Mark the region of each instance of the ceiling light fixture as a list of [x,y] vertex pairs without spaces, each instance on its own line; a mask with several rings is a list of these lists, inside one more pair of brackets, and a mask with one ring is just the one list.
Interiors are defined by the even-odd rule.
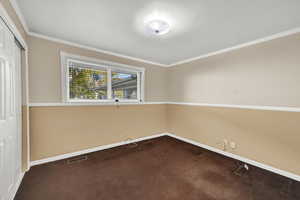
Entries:
[[154,19],[156,20],[152,20],[146,23],[146,28],[148,33],[149,32],[150,34],[157,35],[162,35],[168,33],[170,31],[170,27],[169,23],[166,22],[166,21],[158,19]]

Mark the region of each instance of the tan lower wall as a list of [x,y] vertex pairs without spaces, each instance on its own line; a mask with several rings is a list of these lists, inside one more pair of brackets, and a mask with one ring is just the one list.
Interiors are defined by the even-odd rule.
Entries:
[[50,107],[30,107],[30,127],[31,159],[32,161],[103,145],[110,144],[123,141],[129,138],[133,139],[167,132],[205,144],[216,148],[223,149],[222,143],[224,139],[236,142],[237,148],[233,150],[229,148],[227,151],[249,159],[300,175],[300,149],[299,145],[300,141],[300,113],[296,112],[271,111],[229,108],[204,107],[200,106],[171,105],[124,105],[119,107],[113,106],[72,106]]
[[274,167],[300,175],[300,126],[300,113],[292,112],[271,111],[223,108],[178,105],[177,105],[167,105],[168,127],[168,132],[217,148],[222,149],[222,144],[223,139],[236,142],[237,146],[235,150],[230,152]]
[[77,151],[102,145],[110,144],[123,141],[131,138],[133,139],[158,134],[166,131],[166,105],[124,105],[120,106],[82,106],[48,107],[30,107],[30,141],[31,159],[32,161],[58,155]]

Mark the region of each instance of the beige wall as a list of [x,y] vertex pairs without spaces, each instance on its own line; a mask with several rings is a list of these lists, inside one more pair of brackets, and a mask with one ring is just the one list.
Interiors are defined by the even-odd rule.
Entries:
[[[34,107],[30,108],[30,124],[31,160],[36,160],[107,144],[124,141],[129,138],[137,138],[161,133],[166,131],[221,149],[220,143],[225,139],[236,142],[238,147],[230,152],[247,158],[295,173],[300,175],[299,160],[299,147],[300,113],[223,108],[175,105],[133,105],[118,107],[110,106]],[[98,53],[30,36],[28,37],[29,53],[30,103],[61,102],[60,50],[70,53],[142,67],[146,68],[145,96],[147,101],[169,101],[248,105],[291,106],[300,107],[300,66],[300,33],[234,51],[170,68],[165,68]]]
[[[299,145],[300,113],[290,112],[270,111],[192,106],[174,105],[131,105],[118,108],[111,106],[34,107],[30,108],[31,146],[31,160],[36,160],[93,147],[123,141],[129,138],[137,138],[165,132],[169,132],[187,138],[221,149],[223,139],[236,142],[237,148],[232,153],[300,175],[298,155],[300,151]],[[168,99],[173,101],[227,104],[256,105],[285,106],[300,106],[299,79],[300,70],[299,66],[300,34],[287,37],[256,45],[171,68],[162,68],[145,64],[140,64],[126,60],[68,46],[29,36],[30,52],[30,96],[31,102],[61,102],[59,50],[63,50],[67,52],[122,63],[146,67],[146,101],[164,101]]]
[[234,150],[227,150],[230,152],[259,162],[300,175],[300,146],[300,113],[296,112],[269,111],[240,109],[193,106],[173,105],[168,105],[167,109],[168,125],[168,131],[175,134],[216,148],[223,149],[222,143],[224,139],[235,142],[238,147]]
[[[226,53],[210,57],[174,67],[169,69],[168,78],[168,97],[170,101],[218,104],[251,105],[262,106],[283,106],[300,107],[300,33],[286,37],[273,40]],[[184,137],[215,147],[222,149],[222,142],[224,138],[237,143],[237,149],[232,153],[300,175],[300,146],[300,113],[290,112],[269,111],[210,107],[175,105],[167,105],[168,132]]]
[[143,67],[146,69],[145,76],[145,101],[162,101],[166,99],[166,73],[167,69],[153,65],[143,63],[95,52],[70,46],[63,44],[30,36],[28,37],[29,45],[29,95],[31,103],[54,102],[62,102],[61,87],[61,77],[60,52],[61,50],[69,53],[115,62],[131,65],[138,67]]
[[31,160],[37,160],[53,156],[82,150],[93,147],[115,143],[128,140],[129,138],[134,139],[142,137],[149,136],[166,132],[166,105],[124,105],[120,106],[90,106],[34,107],[30,108],[31,148]]
[[174,67],[169,69],[168,84],[169,100],[173,101],[188,102],[195,102],[215,104],[225,104],[281,106],[293,106],[300,107],[300,58],[299,54],[300,50],[300,33],[286,37],[273,40],[244,48],[226,53],[210,57]]

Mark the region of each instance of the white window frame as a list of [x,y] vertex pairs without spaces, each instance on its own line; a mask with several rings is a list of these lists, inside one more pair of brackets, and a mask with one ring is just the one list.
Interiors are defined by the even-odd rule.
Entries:
[[[137,73],[137,99],[118,99],[120,103],[144,103],[144,80],[145,68],[132,66],[123,64],[106,61],[96,59],[88,57],[71,54],[62,51],[60,52],[61,64],[61,70],[62,77],[61,81],[62,89],[62,94],[63,102],[68,103],[114,103],[116,99],[112,99],[111,71],[116,71],[133,73]],[[78,99],[69,99],[69,62],[73,62],[80,63],[87,65],[89,70],[90,69],[103,70],[107,71],[107,93],[108,99],[104,100],[100,100]]]

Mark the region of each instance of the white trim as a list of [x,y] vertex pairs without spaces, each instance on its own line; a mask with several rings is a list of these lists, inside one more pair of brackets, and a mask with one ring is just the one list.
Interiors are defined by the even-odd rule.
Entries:
[[209,57],[229,52],[246,47],[252,46],[257,44],[266,42],[272,40],[281,38],[287,36],[292,35],[298,33],[300,33],[300,27],[296,28],[285,31],[275,34],[262,38],[258,39],[248,42],[234,46],[227,48],[219,50],[209,53],[195,57],[187,59],[173,63],[167,66],[168,67],[173,67],[179,65],[184,64]]
[[12,31],[14,35],[25,49],[26,50],[28,50],[28,47],[26,42],[22,35],[11,18],[10,17],[9,15],[3,6],[1,2],[0,3],[0,15],[4,20],[5,21],[7,26],[9,26],[10,30]]
[[[178,105],[193,106],[210,107],[231,108],[241,109],[262,110],[276,111],[293,112],[300,112],[300,107],[289,107],[269,106],[263,106],[243,105],[223,104],[216,104],[200,103],[180,102],[162,102],[164,101],[158,102],[138,102],[136,101],[132,102],[129,101],[125,102],[120,102],[119,105],[138,105],[157,104],[161,104]],[[103,105],[101,106],[112,105],[116,105],[116,103],[112,102],[82,102],[64,103],[60,103],[51,102],[47,103],[30,103],[29,106],[32,107],[40,107],[47,106],[45,107],[52,106],[96,106]]]
[[40,38],[55,42],[62,43],[68,45],[93,51],[106,54],[123,58],[132,60],[162,67],[173,67],[179,65],[184,64],[216,55],[236,50],[242,48],[265,42],[272,40],[295,34],[300,32],[300,27],[295,28],[281,32],[265,37],[248,42],[244,43],[234,46],[219,50],[202,55],[195,57],[190,58],[180,61],[169,64],[165,64],[151,61],[126,55],[105,50],[76,43],[44,35],[29,31],[25,18],[20,9],[16,0],[10,0],[11,4],[15,10],[27,34],[31,36]]
[[271,106],[261,106],[247,105],[243,105],[225,104],[218,104],[200,103],[182,102],[167,102],[167,104],[174,105],[181,105],[192,106],[211,107],[231,108],[243,109],[260,110],[262,110],[278,111],[293,112],[300,112],[300,107],[289,107]]
[[125,55],[123,54],[116,53],[109,51],[93,47],[72,42],[65,40],[52,37],[43,35],[38,33],[30,32],[28,32],[29,37],[30,36],[39,38],[47,40],[54,42],[60,43],[76,47],[92,51],[109,55],[115,56],[121,58],[127,59],[152,65],[162,67],[167,67],[168,65],[155,62],[143,59]]
[[102,65],[109,66],[113,68],[115,68],[114,67],[118,69],[120,67],[132,72],[135,71],[145,71],[145,69],[144,67],[140,67],[114,62],[109,61],[95,58],[91,57],[83,56],[75,54],[64,52],[66,51],[60,51],[60,57],[69,57],[72,59],[76,59],[81,61],[82,63],[90,65]]
[[[143,102],[143,95],[141,95],[142,91],[144,87],[144,81],[141,80],[141,74],[145,73],[145,67],[139,67],[128,65],[107,61],[97,59],[84,56],[77,55],[71,54],[62,51],[60,52],[61,68],[61,84],[63,101],[66,103],[86,103],[84,102],[93,103],[112,103],[116,100],[112,98],[112,94],[111,77],[112,71],[117,72],[122,72],[135,73],[137,76],[137,99],[120,99],[119,102],[126,103],[131,103],[135,102],[136,103]],[[106,71],[107,73],[107,99],[101,100],[96,100],[74,99],[70,99],[69,94],[69,63],[71,62],[83,64],[87,66],[86,68],[93,68],[91,69]]]
[[240,49],[246,47],[252,46],[257,44],[266,42],[272,40],[295,34],[300,33],[300,27],[296,28],[285,31],[252,41],[241,44],[227,48],[219,50],[202,55],[195,57],[190,58],[180,61],[169,64],[166,64],[155,62],[150,61],[138,58],[128,56],[121,54],[111,52],[96,48],[67,41],[60,39],[55,38],[32,32],[28,32],[28,35],[35,37],[41,38],[47,40],[77,47],[97,52],[120,57],[123,58],[154,65],[161,67],[174,67],[178,65],[184,64],[209,57]]
[[64,154],[48,158],[34,161],[31,162],[31,166],[39,165],[42,164],[55,161],[64,159],[80,155],[94,152],[120,146],[128,144],[151,139],[156,138],[167,135],[163,133],[161,134],[153,135],[131,140],[128,140],[120,142],[107,145],[100,146],[79,151],[71,153]]
[[167,104],[167,102],[139,102],[135,101],[137,102],[121,102],[117,103],[113,102],[105,102],[107,103],[101,102],[84,102],[80,103],[76,102],[70,103],[30,103],[29,106],[32,107],[43,107],[68,106],[104,106],[121,105],[119,106],[126,105],[148,105],[163,104]]
[[107,96],[109,101],[112,101],[112,97],[111,99],[112,95],[112,71],[109,67],[107,70]]
[[9,198],[9,200],[14,200],[16,194],[20,186],[25,174],[23,171],[19,176],[17,181],[15,185],[14,184],[14,188],[12,194]]
[[64,154],[39,160],[33,161],[31,162],[31,166],[39,165],[47,163],[72,157],[80,155],[98,151],[115,147],[123,145],[137,142],[141,141],[160,137],[165,136],[169,136],[171,137],[188,143],[208,150],[225,156],[228,157],[235,159],[266,170],[292,179],[298,181],[300,181],[300,176],[289,172],[284,170],[279,169],[265,164],[260,163],[256,161],[249,159],[227,152],[221,150],[204,144],[202,144],[193,140],[178,136],[171,133],[163,133],[155,135],[140,138],[132,140],[129,140],[117,143],[106,145],[101,146],[84,150],[71,153]]
[[29,31],[26,21],[22,12],[21,11],[19,6],[16,0],[9,0],[17,15],[18,16],[21,23],[24,28],[25,32],[28,33]]
[[283,170],[264,164],[258,162],[253,160],[249,159],[227,152],[221,150],[198,142],[175,135],[170,133],[166,133],[165,135],[169,136],[174,138],[191,144],[208,150],[225,156],[228,157],[244,162],[249,164],[266,170],[292,179],[298,181],[300,181],[300,176]]

